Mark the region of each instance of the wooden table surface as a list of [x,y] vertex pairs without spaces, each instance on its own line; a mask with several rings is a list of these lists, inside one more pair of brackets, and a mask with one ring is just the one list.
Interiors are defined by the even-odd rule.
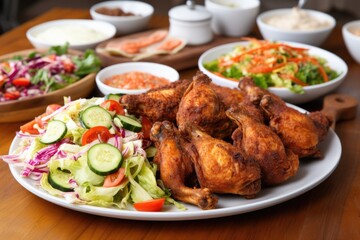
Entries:
[[[342,155],[339,165],[327,179],[315,188],[297,197],[280,204],[260,210],[233,216],[203,220],[183,221],[170,221],[166,222],[127,220],[103,217],[70,210],[46,201],[34,195],[22,187],[13,177],[6,163],[0,161],[0,239],[175,239],[308,239],[360,239],[360,117],[355,119],[338,123],[336,127],[336,133],[340,138],[342,146]],[[56,8],[0,36],[0,54],[3,54],[32,47],[25,37],[26,30],[35,25],[49,20],[65,18],[90,18],[88,10]],[[350,94],[359,99],[360,87],[360,65],[353,61],[345,48],[341,33],[341,25],[337,27],[328,40],[322,47],[338,55],[348,63],[349,71],[345,81],[336,92]],[[0,124],[0,155],[7,154],[12,140],[21,123]],[[168,23],[165,17],[154,17],[149,25],[153,28],[167,27]],[[321,109],[322,105],[322,99],[300,106],[309,110]],[[195,73],[196,68],[180,72],[182,77],[190,77]],[[259,37],[258,32],[254,30],[253,36]],[[359,108],[356,113],[359,117]]]

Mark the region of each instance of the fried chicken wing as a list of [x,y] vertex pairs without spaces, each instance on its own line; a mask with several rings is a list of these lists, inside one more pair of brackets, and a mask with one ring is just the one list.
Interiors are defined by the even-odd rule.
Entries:
[[180,135],[174,124],[168,121],[156,122],[151,129],[151,138],[155,143],[157,150],[154,160],[159,166],[160,172],[160,176],[165,186],[171,189],[173,198],[188,203],[196,205],[203,209],[210,209],[215,208],[217,201],[217,197],[213,195],[208,188],[198,188],[188,187],[187,184],[192,185],[194,176],[196,178],[194,167],[189,155],[188,156],[184,150],[182,142],[183,140]]
[[319,136],[319,131],[308,114],[300,112],[293,108],[289,107],[281,100],[270,95],[264,95],[260,103],[260,105],[266,112],[270,119],[269,125],[279,136],[285,146],[291,150],[301,158],[306,157],[319,157],[322,155],[317,147],[322,136]]
[[120,101],[123,106],[127,109],[128,113],[140,116],[143,115],[149,118],[153,122],[167,120],[175,122],[176,120],[176,115],[180,101],[185,91],[191,83],[192,80],[182,79],[165,86],[158,88],[150,90],[145,93],[137,95],[123,95]]
[[249,198],[253,197],[261,190],[261,181],[260,168],[257,162],[245,159],[242,152],[231,144],[220,139],[214,138],[202,131],[194,125],[187,124],[184,129],[186,136],[189,138],[192,145],[192,150],[188,150],[191,155],[194,162],[197,177],[201,187],[209,188],[213,193],[228,193],[240,195]]
[[226,112],[229,117],[239,126],[232,134],[232,138],[236,147],[243,150],[245,154],[245,158],[257,161],[260,165],[262,178],[262,183],[266,185],[273,185],[282,183],[296,174],[299,166],[299,158],[290,150],[286,150],[281,140],[276,133],[275,133],[267,126],[257,119],[251,116],[251,112],[246,110],[248,109],[240,106],[230,108]]
[[196,73],[191,84],[184,94],[184,95],[180,102],[176,118],[179,129],[182,130],[187,123],[195,124],[213,137],[222,138],[230,136],[235,126],[230,119],[228,119],[225,113],[225,106],[216,93],[210,86],[211,79],[200,71]]

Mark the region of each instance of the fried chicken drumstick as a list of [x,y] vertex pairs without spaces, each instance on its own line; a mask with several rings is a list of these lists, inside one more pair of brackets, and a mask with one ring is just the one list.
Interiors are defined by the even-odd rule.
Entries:
[[279,184],[284,182],[296,174],[299,166],[299,158],[290,150],[286,149],[277,134],[259,120],[252,117],[247,109],[240,106],[230,108],[226,112],[229,117],[239,126],[232,134],[232,138],[236,147],[243,150],[245,154],[245,158],[257,161],[260,165],[262,178],[262,183],[266,185],[272,185]]
[[188,187],[187,185],[193,185],[193,179],[195,177],[194,167],[189,155],[184,151],[183,140],[180,135],[174,124],[168,121],[163,122],[157,122],[152,126],[150,138],[155,142],[156,149],[158,150],[153,161],[159,165],[160,173],[160,177],[166,187],[171,189],[172,195],[175,199],[198,206],[203,209],[214,209],[217,203],[217,197],[213,195],[208,188],[193,188],[192,186]]
[[[318,145],[324,134],[324,128],[328,130],[330,125],[330,121],[324,121],[322,126],[320,121],[316,125],[308,113],[302,113],[288,106],[282,101],[269,95],[264,95],[261,101],[260,105],[266,112],[270,119],[269,125],[279,136],[285,146],[291,150],[301,158],[308,157],[313,157],[318,158],[322,156],[318,148]],[[326,117],[322,118],[326,120]]]
[[179,129],[181,131],[187,123],[195,124],[207,133],[216,138],[224,138],[230,136],[235,127],[231,120],[225,115],[225,106],[216,93],[210,85],[211,79],[200,71],[199,70],[194,77],[192,82],[184,94],[180,102],[176,118]]
[[227,193],[240,195],[249,198],[255,197],[255,195],[261,190],[261,182],[260,167],[256,161],[245,159],[241,151],[231,144],[220,139],[214,138],[202,131],[194,125],[187,124],[184,128],[185,134],[189,139],[193,145],[193,149],[189,151],[193,159],[198,180],[201,187],[206,188],[215,193]]

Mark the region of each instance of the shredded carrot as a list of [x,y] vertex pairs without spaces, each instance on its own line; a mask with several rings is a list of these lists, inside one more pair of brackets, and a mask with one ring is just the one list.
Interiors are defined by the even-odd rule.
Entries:
[[211,72],[214,74],[223,78],[225,78],[232,81],[238,82],[240,80],[237,79],[225,77],[225,76],[218,72]]

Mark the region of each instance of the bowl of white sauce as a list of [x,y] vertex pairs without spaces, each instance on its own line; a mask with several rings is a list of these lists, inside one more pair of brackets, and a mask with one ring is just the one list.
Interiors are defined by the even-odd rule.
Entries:
[[69,44],[69,48],[83,51],[87,49],[95,48],[98,44],[111,38],[116,34],[116,28],[112,24],[105,22],[92,20],[72,19],[65,19],[63,20],[58,20],[46,22],[31,28],[27,31],[26,35],[28,39],[35,48],[47,48],[54,46]]
[[262,13],[258,16],[256,21],[263,38],[272,41],[289,41],[303,43],[315,46],[320,46],[328,37],[336,25],[336,20],[330,15],[320,11],[305,9],[300,9],[295,7],[290,9],[282,9],[270,10]]

